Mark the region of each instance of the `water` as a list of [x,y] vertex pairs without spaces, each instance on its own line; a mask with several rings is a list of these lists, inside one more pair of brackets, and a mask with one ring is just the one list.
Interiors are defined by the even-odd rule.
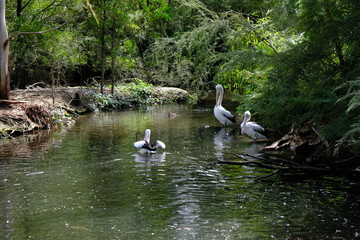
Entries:
[[[53,133],[43,132],[0,142],[0,207],[0,239],[211,239],[360,239],[360,205],[359,184],[343,178],[324,176],[311,177],[291,176],[274,176],[259,182],[249,178],[238,178],[242,176],[258,177],[270,173],[263,169],[241,166],[219,165],[216,160],[232,159],[231,152],[257,154],[264,144],[254,143],[239,134],[239,128],[222,129],[214,118],[211,109],[202,109],[195,111],[185,105],[173,105],[114,113],[102,113],[83,116],[70,129]],[[142,155],[132,146],[133,142],[142,139],[145,128],[152,129],[152,140],[160,139],[167,144],[166,150],[154,155]],[[174,118],[169,118],[168,112],[179,114]]]

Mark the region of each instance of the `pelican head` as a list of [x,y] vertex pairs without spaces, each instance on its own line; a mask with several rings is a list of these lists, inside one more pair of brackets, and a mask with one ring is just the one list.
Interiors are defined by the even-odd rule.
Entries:
[[150,129],[147,129],[145,130],[144,141],[149,143],[150,139],[151,131]]
[[217,84],[215,88],[216,90],[216,104],[217,106],[221,105],[222,100],[224,92],[223,86],[221,84]]
[[217,84],[215,87],[216,91],[223,91],[223,86],[221,84]]
[[244,121],[246,122],[250,120],[251,119],[251,115],[250,111],[246,111],[244,114]]

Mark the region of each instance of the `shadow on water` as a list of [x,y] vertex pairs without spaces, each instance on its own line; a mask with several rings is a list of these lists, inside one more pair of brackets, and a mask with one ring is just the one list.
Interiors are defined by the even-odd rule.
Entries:
[[[239,125],[223,129],[213,116],[211,103],[195,110],[185,105],[174,105],[148,108],[143,110],[94,114],[81,117],[71,128],[65,131],[52,133],[42,132],[45,136],[36,135],[2,141],[0,153],[0,190],[1,212],[0,239],[215,239],[359,239],[359,202],[358,185],[346,179],[321,176],[302,178],[298,176],[274,176],[261,182],[255,182],[248,178],[238,179],[239,176],[259,176],[267,174],[266,170],[243,166],[218,165],[216,161],[231,158],[231,152],[259,155],[266,143],[254,143],[246,137],[239,134]],[[152,129],[152,141],[158,139],[166,143],[166,149],[156,154],[142,154],[132,146],[134,142],[142,139],[146,128]]]

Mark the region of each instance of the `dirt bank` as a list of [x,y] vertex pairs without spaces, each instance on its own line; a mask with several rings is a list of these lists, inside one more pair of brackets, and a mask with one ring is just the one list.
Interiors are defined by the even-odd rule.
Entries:
[[98,89],[74,87],[67,87],[65,88],[57,88],[53,92],[51,88],[41,88],[17,90],[11,90],[11,101],[0,101],[0,137],[24,133],[38,129],[52,129],[57,127],[71,124],[78,115],[96,111],[132,108],[146,103],[146,99],[155,99],[157,104],[173,102],[183,102],[189,100],[190,94],[184,90],[176,88],[156,87],[150,88],[141,96],[134,97],[131,93],[126,93],[116,92],[113,96],[106,90],[107,94],[101,95]]

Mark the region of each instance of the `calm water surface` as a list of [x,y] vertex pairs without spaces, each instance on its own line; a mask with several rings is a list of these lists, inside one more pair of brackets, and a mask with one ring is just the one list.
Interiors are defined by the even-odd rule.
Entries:
[[[360,205],[359,184],[342,178],[324,177],[286,177],[275,176],[258,183],[250,178],[238,178],[242,176],[261,176],[269,172],[256,168],[216,164],[217,160],[232,158],[230,152],[257,154],[264,144],[253,143],[239,133],[239,128],[221,128],[209,109],[192,110],[189,106],[171,105],[132,111],[94,114],[82,117],[69,129],[53,133],[43,132],[0,142],[0,239],[212,239],[360,239]],[[145,128],[152,129],[152,140],[160,139],[168,145],[164,152],[151,155],[143,155],[133,148],[133,142],[142,139]],[[168,112],[178,113],[178,117],[169,119]]]

